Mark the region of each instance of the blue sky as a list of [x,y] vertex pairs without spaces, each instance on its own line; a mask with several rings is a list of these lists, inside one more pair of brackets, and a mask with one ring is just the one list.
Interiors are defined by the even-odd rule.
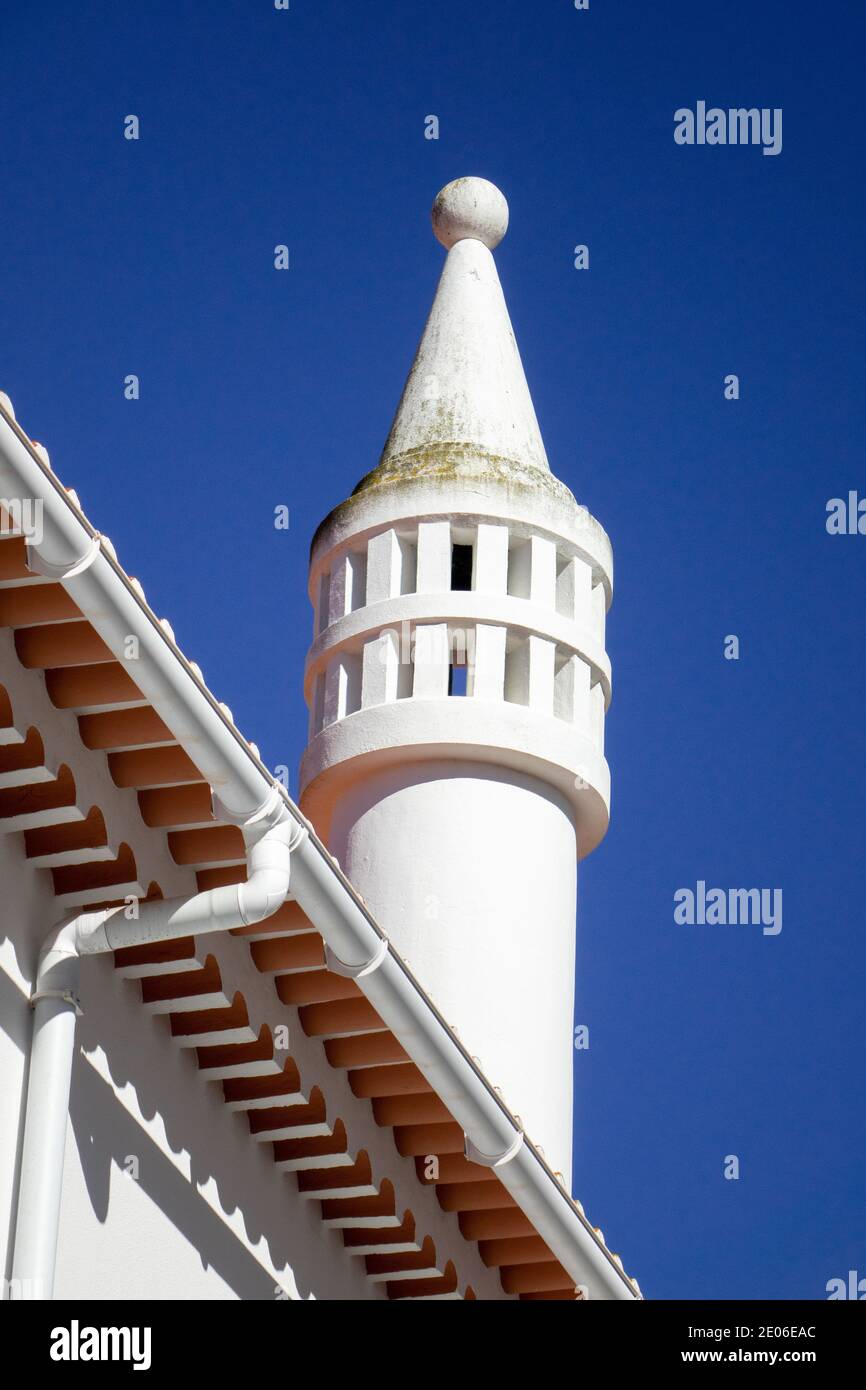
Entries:
[[[862,10],[849,4],[596,1],[582,14],[567,0],[440,2],[295,0],[281,13],[270,2],[115,4],[3,8],[4,81],[0,87],[0,385],[86,509],[270,764],[297,765],[306,734],[300,675],[310,629],[304,572],[315,524],[377,460],[434,291],[442,254],[429,231],[428,208],[442,184],[465,173],[490,177],[509,197],[512,228],[496,256],[552,466],[613,538],[617,580],[608,636],[615,686],[606,737],[614,784],[611,832],[581,872],[577,1020],[590,1025],[590,1050],[576,1055],[575,1191],[651,1298],[824,1298],[827,1280],[866,1269],[863,1106],[865,537],[826,534],[827,499],[865,491]],[[672,113],[697,103],[783,108],[783,152],[770,158],[754,147],[678,147]],[[673,893],[702,879],[712,886],[782,888],[784,930],[675,924]],[[291,270],[273,270],[274,244],[290,246]],[[590,271],[573,269],[574,244],[590,245]],[[272,528],[275,505],[290,506],[289,532]],[[725,635],[740,636],[740,661],[723,659]],[[124,400],[126,374],[140,376],[141,400]],[[140,141],[122,138],[128,113],[140,116]],[[723,399],[726,374],[740,376],[740,400]],[[740,1180],[723,1179],[726,1154],[740,1156]],[[439,116],[440,140],[424,140],[424,118]]]

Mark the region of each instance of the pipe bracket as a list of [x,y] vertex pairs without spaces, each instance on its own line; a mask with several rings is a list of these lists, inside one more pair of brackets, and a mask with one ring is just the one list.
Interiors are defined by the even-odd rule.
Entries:
[[83,1016],[83,1010],[78,996],[71,990],[57,989],[43,989],[35,991],[31,996],[29,1002],[31,1008],[35,1008],[36,1004],[43,999],[58,999],[73,1007],[77,1017]]
[[26,565],[29,570],[50,579],[61,581],[82,573],[90,567],[100,553],[101,539],[100,533],[95,533],[85,554],[80,558],[70,564],[55,564],[44,559],[34,547],[28,544],[26,548]]
[[339,959],[328,945],[325,946],[326,967],[331,972],[350,979],[358,979],[374,972],[384,961],[388,953],[388,942],[386,938],[382,938],[379,947],[372,958],[368,962],[358,965],[349,965]]
[[285,806],[285,801],[277,786],[273,784],[260,807],[249,816],[239,815],[228,808],[215,790],[211,788],[212,811],[216,819],[251,829],[264,823],[266,825],[273,817],[275,821]]
[[507,1163],[516,1156],[524,1140],[523,1130],[518,1130],[514,1141],[510,1147],[499,1155],[488,1155],[479,1150],[474,1144],[469,1135],[464,1133],[464,1155],[468,1161],[484,1167],[491,1168],[499,1167]]

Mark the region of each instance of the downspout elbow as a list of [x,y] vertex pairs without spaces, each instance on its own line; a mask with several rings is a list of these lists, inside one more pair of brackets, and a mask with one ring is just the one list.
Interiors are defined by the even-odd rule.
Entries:
[[89,954],[110,951],[105,925],[111,910],[82,913],[55,926],[44,941],[39,954],[31,1002],[33,1006],[42,998],[58,998],[74,1004],[79,1013],[77,994],[81,956]]
[[82,955],[106,952],[110,949],[104,925],[109,915],[109,909],[93,912],[84,912],[55,926],[49,933],[42,945],[38,960],[36,977],[37,985],[43,974],[73,959],[78,960]]
[[281,906],[288,896],[291,876],[291,855],[308,832],[294,817],[286,817],[270,829],[249,851],[249,876],[246,882],[238,885],[238,906],[244,925],[251,925],[269,917]]
[[306,828],[292,817],[285,817],[269,828],[248,850],[248,879],[243,883],[207,890],[185,899],[155,899],[142,904],[134,916],[128,918],[122,906],[85,912],[55,927],[47,937],[40,953],[34,997],[76,984],[81,956],[109,953],[120,948],[150,944],[183,936],[225,931],[256,923],[275,913],[289,895],[291,854],[307,833]]

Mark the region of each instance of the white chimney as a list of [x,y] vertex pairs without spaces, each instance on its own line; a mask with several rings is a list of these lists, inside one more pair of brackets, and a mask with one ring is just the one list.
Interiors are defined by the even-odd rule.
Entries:
[[485,180],[466,177],[443,188],[433,205],[433,231],[448,251],[437,294],[381,460],[319,527],[312,550],[309,586],[317,624],[305,674],[311,733],[301,768],[302,805],[396,947],[554,1168],[571,1175],[575,930],[577,862],[599,844],[608,825],[609,771],[603,755],[604,712],[610,696],[610,668],[604,645],[605,614],[611,596],[612,548],[602,528],[551,473],[491,251],[506,233],[509,209],[501,193]]

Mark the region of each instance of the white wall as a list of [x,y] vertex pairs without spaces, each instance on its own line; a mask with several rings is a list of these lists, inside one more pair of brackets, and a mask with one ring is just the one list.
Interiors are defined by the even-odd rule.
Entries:
[[[193,1050],[180,1050],[171,1040],[168,1018],[152,1018],[142,1009],[138,985],[117,977],[111,957],[84,961],[81,985],[82,1007],[70,1102],[55,1297],[62,1299],[270,1299],[281,1295],[293,1298],[364,1299],[384,1297],[384,1286],[368,1283],[362,1261],[348,1258],[339,1235],[322,1227],[318,1202],[299,1200],[294,1179],[273,1166],[271,1146],[252,1144],[245,1116],[227,1111],[219,1083],[201,1082]],[[4,891],[0,928],[0,1274],[9,1279],[32,1016],[27,1002],[38,944],[57,915],[47,871],[27,867],[19,836],[0,836],[0,879]],[[130,1155],[138,1161],[138,1181],[125,1175]],[[247,947],[233,940],[228,946],[243,954]],[[260,976],[262,989],[272,989],[271,981]]]
[[[293,1177],[275,1169],[270,1146],[251,1143],[246,1118],[225,1108],[220,1083],[204,1083],[198,1075],[194,1050],[179,1049],[171,1040],[168,1018],[152,1018],[142,1007],[138,984],[119,978],[110,956],[83,962],[81,988],[84,1016],[79,1020],[67,1139],[56,1287],[57,1298],[273,1298],[278,1282],[292,1298],[383,1298],[384,1288],[365,1279],[363,1261],[347,1257],[339,1233],[323,1228],[318,1202],[300,1200]],[[0,834],[0,1277],[10,1278],[32,1015],[28,1003],[39,946],[59,916],[50,871],[27,864],[22,833]],[[143,882],[158,881],[167,897],[195,890],[194,874],[173,864],[163,833],[143,827],[134,792],[114,787],[104,755],[85,751],[74,714],[53,708],[40,675],[22,670],[16,659],[10,633],[0,631],[0,679],[9,692],[15,713],[40,729],[50,761],[71,766],[82,805],[101,804],[114,844],[126,840],[133,848]],[[259,1008],[282,1010],[270,980],[253,969],[245,943],[232,939],[220,943],[227,981],[235,969],[245,970],[248,990],[259,990]],[[307,1076],[319,1082],[328,1069],[318,1043],[316,1054],[306,1054]],[[125,1177],[122,1166],[129,1154],[139,1158],[139,1181]],[[366,1111],[357,1121],[375,1128]]]
[[[251,1143],[246,1116],[227,1112],[219,1082],[203,1083],[197,1073],[194,1049],[180,1051],[171,1040],[167,1018],[152,1019],[141,1007],[136,984],[118,979],[109,958],[85,962],[81,993],[84,1016],[79,1021],[79,1051],[73,1076],[55,1296],[59,1298],[272,1299],[281,1293],[293,1298],[364,1299],[382,1295],[363,1276],[363,1262],[347,1258],[338,1234],[322,1227],[318,1203],[300,1201],[293,1178],[275,1168],[270,1145]],[[131,1158],[137,1162],[138,1180],[125,1175]]]

